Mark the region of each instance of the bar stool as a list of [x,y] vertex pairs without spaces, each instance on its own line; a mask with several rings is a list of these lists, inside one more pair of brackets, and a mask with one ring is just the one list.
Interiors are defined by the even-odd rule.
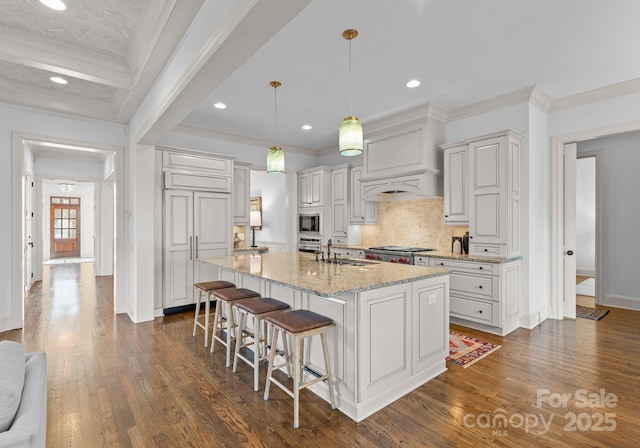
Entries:
[[[267,335],[265,318],[276,313],[281,313],[285,310],[290,309],[289,305],[283,302],[270,298],[257,298],[253,299],[243,300],[237,303],[235,307],[238,312],[239,320],[237,329],[233,367],[234,374],[237,368],[238,359],[241,359],[254,369],[254,391],[258,391],[259,375],[259,362],[267,359]],[[254,355],[252,361],[240,353],[240,348],[253,346]],[[247,317],[253,317],[253,333],[246,331]],[[285,353],[288,359],[288,349],[285,338],[284,345]],[[252,341],[245,342],[245,338],[252,338]],[[275,350],[276,346],[271,346],[271,350]]]
[[[260,294],[254,291],[244,288],[226,288],[213,291],[213,295],[217,297],[218,301],[214,316],[214,326],[211,341],[210,353],[214,353],[215,343],[216,340],[226,347],[226,368],[230,367],[231,353],[231,342],[235,337],[234,331],[236,327],[233,311],[233,306],[237,301],[254,298],[259,298]],[[226,338],[217,335],[217,331],[226,331]]]
[[[209,282],[205,282],[195,283],[194,286],[198,291],[198,296],[196,305],[193,332],[193,337],[197,336],[196,335],[197,326],[203,328],[205,332],[204,346],[208,348],[208,338],[210,311],[211,296],[214,290],[229,288],[235,288],[235,284],[227,281],[211,281]],[[205,314],[201,316],[200,313],[202,296],[203,292],[206,293]],[[198,321],[204,316],[205,323],[203,324]]]
[[[278,334],[282,333],[284,339],[290,334],[293,338],[293,392],[272,376],[274,370],[282,367],[291,365],[292,361],[288,360],[284,363],[274,366],[275,350],[270,350],[269,363],[265,388],[264,400],[268,400],[270,383],[274,383],[294,399],[294,429],[299,427],[299,391],[326,378],[328,384],[332,410],[336,408],[326,337],[326,330],[335,324],[331,319],[316,313],[306,310],[297,310],[267,317],[266,320],[273,328],[271,347],[276,347]],[[302,359],[304,339],[316,335],[321,337],[326,373],[303,384],[303,363]]]

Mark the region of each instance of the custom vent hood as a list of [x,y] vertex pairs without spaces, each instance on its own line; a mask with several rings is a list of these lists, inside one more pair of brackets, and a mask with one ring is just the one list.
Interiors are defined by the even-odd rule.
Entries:
[[382,201],[416,199],[443,196],[443,156],[439,146],[445,140],[445,124],[447,115],[446,111],[432,104],[426,104],[372,123],[367,123],[365,127],[365,147],[363,161],[363,173],[360,181],[361,197],[369,201]]

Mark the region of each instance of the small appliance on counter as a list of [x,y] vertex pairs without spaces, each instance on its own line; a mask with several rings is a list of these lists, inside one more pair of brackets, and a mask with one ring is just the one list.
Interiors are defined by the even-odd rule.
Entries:
[[462,251],[464,254],[468,254],[469,252],[469,231],[467,231],[462,238]]
[[463,241],[463,237],[459,237],[456,236],[452,237],[452,253],[455,254],[462,254]]

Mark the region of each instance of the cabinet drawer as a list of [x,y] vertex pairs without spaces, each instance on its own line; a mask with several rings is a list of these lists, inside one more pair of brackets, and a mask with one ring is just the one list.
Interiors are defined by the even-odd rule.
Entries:
[[[491,263],[471,261],[455,260],[451,259],[431,258],[430,263],[430,267],[438,267],[454,271],[484,274],[498,274],[499,270],[499,266],[495,263]],[[415,257],[418,258],[428,258],[426,257]]]
[[476,300],[451,296],[450,299],[450,315],[456,317],[486,324],[494,325],[498,325],[498,311],[499,309],[498,304],[494,304]]
[[346,235],[345,237],[337,236],[339,237],[333,236],[332,237],[332,244],[341,245],[346,245],[347,243],[347,239]]
[[498,277],[486,276],[468,275],[456,273],[450,273],[450,288],[452,293],[457,292],[463,294],[471,294],[485,299],[497,301],[499,299],[498,288]]
[[506,257],[506,245],[498,244],[489,244],[469,243],[469,251],[470,255],[480,255],[502,257]]

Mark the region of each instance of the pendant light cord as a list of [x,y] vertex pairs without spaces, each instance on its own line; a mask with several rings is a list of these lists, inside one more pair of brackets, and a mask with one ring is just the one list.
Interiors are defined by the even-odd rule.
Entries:
[[277,145],[277,94],[277,87],[274,87],[274,145]]
[[348,82],[348,86],[349,106],[349,116],[352,116],[351,103],[351,45],[352,39],[349,39],[349,61]]

